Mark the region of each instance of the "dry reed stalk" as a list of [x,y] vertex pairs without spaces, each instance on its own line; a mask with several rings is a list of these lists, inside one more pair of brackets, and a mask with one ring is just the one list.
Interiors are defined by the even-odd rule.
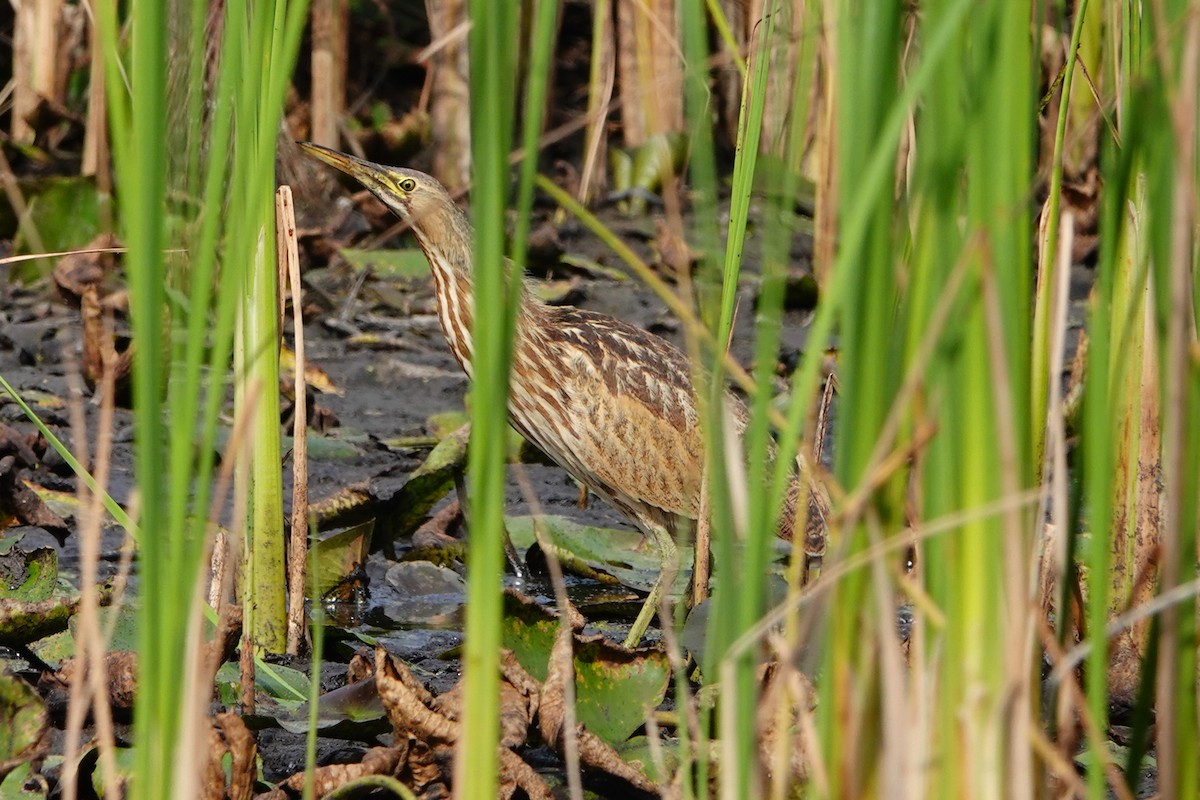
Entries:
[[59,84],[57,63],[59,28],[62,17],[63,0],[26,0],[15,5],[13,39],[13,74],[14,84],[11,137],[15,143],[32,143],[36,132],[29,121],[43,100],[62,101],[55,93]]
[[675,0],[620,0],[617,5],[616,46],[620,93],[638,98],[636,102],[624,104],[622,108],[622,125],[623,143],[628,147],[639,146],[658,134],[685,130],[683,102],[683,65],[678,37],[678,12]]
[[468,185],[471,173],[470,101],[469,86],[469,58],[466,37],[461,35],[467,22],[466,0],[425,0],[432,44],[428,47],[431,90],[429,109],[432,131],[433,175],[447,187],[454,189]]
[[345,107],[345,76],[348,45],[348,29],[349,7],[348,0],[313,0],[311,10],[312,36],[311,69],[312,78],[311,97],[311,140],[326,147],[337,148],[340,141],[340,126]]
[[[106,491],[111,460],[115,363],[106,358],[98,392],[101,399],[94,471],[96,490],[92,493],[83,481],[78,482],[77,495],[82,513],[78,534],[80,538],[80,604],[76,623],[76,658],[81,666],[73,674],[67,717],[62,796],[74,800],[78,791],[78,748],[84,722],[88,711],[93,715],[100,757],[99,764],[106,793],[118,793],[118,785],[112,715],[107,691],[108,677],[105,656],[108,646],[108,639],[100,622],[97,579],[103,523],[103,497]],[[71,390],[70,405],[71,425],[77,445],[81,464],[88,465],[87,429],[78,370],[72,369],[68,373]]]
[[[90,69],[87,114],[80,172],[85,176],[96,176],[98,190],[105,195],[112,195],[112,177],[109,162],[107,103],[104,69],[105,59],[95,25],[89,24]],[[112,0],[93,0],[97,2],[112,2]]]
[[[587,204],[606,184],[605,159],[601,157],[607,148],[607,110],[612,108],[616,74],[616,53],[613,32],[613,14],[610,0],[596,0],[593,6],[593,29],[587,112],[588,125],[585,137],[584,156],[576,199],[581,203]],[[622,97],[621,107],[627,104],[627,98]]]
[[295,218],[290,187],[285,185],[278,189],[276,197],[276,221],[277,255],[287,280],[279,282],[281,287],[290,286],[293,313],[294,347],[293,467],[294,473],[291,530],[288,552],[288,610],[286,651],[290,654],[298,653],[304,630],[305,569],[307,559],[308,519],[307,468],[307,437],[306,366],[302,308],[302,294]]

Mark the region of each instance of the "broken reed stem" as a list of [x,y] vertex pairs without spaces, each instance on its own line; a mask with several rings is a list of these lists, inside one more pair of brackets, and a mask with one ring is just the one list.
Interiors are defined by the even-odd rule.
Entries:
[[695,536],[692,583],[692,607],[694,608],[708,598],[711,569],[711,536],[709,472],[707,462],[702,472],[700,504]]
[[600,155],[605,151],[607,113],[597,113],[602,109],[609,109],[612,103],[616,76],[616,55],[613,37],[612,0],[597,0],[593,5],[593,29],[590,72],[588,86],[588,101],[587,116],[589,120],[586,131],[583,164],[575,197],[583,204],[592,200],[593,192],[603,187],[606,174]]
[[0,185],[17,218],[18,229],[25,235],[31,248],[40,253],[47,249],[34,222],[30,216],[28,207],[10,163],[1,148],[0,151]]
[[[108,698],[108,677],[105,659],[107,637],[100,624],[97,580],[103,517],[103,496],[107,488],[111,455],[114,402],[114,362],[105,357],[99,390],[101,400],[95,469],[96,490],[92,492],[84,482],[78,482],[77,493],[82,514],[80,529],[80,603],[78,615],[76,667],[71,684],[67,720],[62,797],[74,800],[78,790],[78,747],[87,711],[92,711],[99,748],[101,772],[106,794],[116,793],[118,774],[114,757],[115,745],[112,716]],[[88,462],[87,427],[77,369],[69,371],[71,426],[84,464]],[[111,336],[111,318],[106,326]]]
[[291,526],[288,553],[288,611],[286,653],[297,654],[304,632],[304,585],[308,530],[307,457],[307,412],[305,371],[306,367],[302,311],[302,296],[295,219],[291,188],[285,185],[276,190],[276,222],[277,254],[281,274],[287,279],[280,282],[282,301],[284,285],[290,287],[294,336],[293,476],[293,492]]
[[[239,675],[241,686],[241,704],[243,714],[253,714],[255,709],[255,668],[253,626],[254,605],[247,590],[247,574],[250,559],[249,522],[247,515],[250,488],[248,480],[234,481],[234,499],[231,522],[239,527],[230,529],[242,535],[234,541],[240,541],[242,545],[240,557],[233,560],[242,567],[236,585],[241,587],[240,594],[242,605],[242,633],[240,646]],[[245,388],[243,409],[235,422],[235,431],[240,421],[244,429],[254,421],[260,385],[252,379]],[[246,434],[238,441],[230,443],[230,450],[234,455],[233,459],[235,474],[245,475],[251,461],[250,444],[254,438]]]

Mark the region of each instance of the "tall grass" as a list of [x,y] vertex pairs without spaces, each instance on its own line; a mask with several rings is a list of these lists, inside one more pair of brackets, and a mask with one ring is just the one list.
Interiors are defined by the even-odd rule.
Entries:
[[[499,662],[502,584],[508,380],[520,268],[510,275],[505,264],[505,215],[509,194],[508,155],[513,141],[514,101],[511,82],[517,66],[518,8],[512,4],[476,0],[470,4],[471,147],[473,170],[471,213],[475,231],[474,269],[473,386],[474,396],[468,470],[471,522],[467,611],[465,624],[463,729],[466,733],[456,753],[455,786],[463,798],[488,798],[496,796],[498,782]],[[523,197],[530,198],[527,175]]]
[[[833,106],[834,183],[817,198],[838,222],[834,261],[814,267],[827,278],[804,358],[793,380],[784,449],[809,416],[827,334],[837,330],[839,392],[833,486],[845,499],[835,515],[825,579],[792,602],[818,608],[827,622],[806,644],[821,653],[814,737],[804,738],[812,797],[1034,796],[1055,782],[1082,790],[1071,766],[1082,731],[1088,796],[1130,791],[1110,762],[1107,722],[1111,661],[1104,631],[1114,610],[1133,600],[1133,574],[1114,584],[1110,569],[1115,511],[1159,545],[1158,595],[1193,578],[1196,566],[1197,386],[1194,255],[1196,16],[1187,3],[1152,4],[1141,18],[1117,4],[1104,4],[1099,73],[1118,77],[1095,85],[1104,114],[1116,122],[1103,136],[1104,199],[1079,445],[1068,452],[1062,435],[1046,443],[1060,450],[1043,470],[1043,431],[1063,430],[1063,406],[1048,394],[1060,384],[1064,289],[1071,238],[1057,236],[1063,137],[1093,92],[1068,91],[1052,165],[1050,220],[1036,261],[1038,66],[1044,22],[1060,30],[1065,21],[1034,3],[922,2],[919,15],[897,5],[834,0],[790,7],[823,42],[812,52],[835,89],[820,100]],[[1157,716],[1160,791],[1175,798],[1195,795],[1196,697],[1195,598],[1164,605],[1140,668],[1143,704],[1134,717]],[[741,743],[720,766],[724,797],[756,795],[763,772],[750,758],[762,729],[747,708],[758,692],[742,678],[721,688],[719,704],[738,704],[721,736]],[[1043,713],[1040,671],[1045,644],[1053,661],[1060,657],[1046,626],[1052,612],[1066,633],[1081,631],[1089,648],[1085,682],[1066,672],[1064,726],[1057,729]],[[1153,409],[1161,407],[1162,519],[1152,522],[1144,506],[1160,498],[1113,475],[1116,464],[1156,464]],[[821,152],[821,118],[812,130],[789,132],[784,161],[804,165]],[[1068,468],[1082,479],[1075,502],[1055,504],[1046,529],[1043,498]],[[760,359],[772,340],[772,262],[767,255],[759,311]],[[1087,620],[1074,620],[1070,603],[1041,607],[1042,582],[1058,583],[1061,598],[1079,580]],[[728,645],[739,632],[762,638],[750,614],[716,638],[731,660],[744,660],[747,640]],[[747,212],[737,166],[752,161],[739,151],[731,200],[730,251]],[[913,606],[912,639],[904,649],[894,634],[898,603]],[[750,508],[770,509],[778,494],[760,479],[749,481]],[[888,540],[916,544],[916,570],[903,574]],[[718,570],[716,597],[744,590],[746,576]],[[1053,531],[1069,540],[1066,564],[1042,557]],[[1083,20],[1066,48],[1069,77],[1092,81],[1073,65]],[[768,47],[781,52],[799,32],[782,23]],[[1143,347],[1163,364],[1158,373],[1127,356]],[[742,108],[754,110],[764,89],[751,77]],[[809,713],[796,696],[792,735],[799,737]],[[1148,341],[1141,341],[1139,297],[1148,301]],[[1125,766],[1127,777],[1138,774],[1139,745]],[[1036,327],[1032,315],[1035,277],[1041,287]],[[769,525],[768,513],[751,514],[753,527]],[[1122,599],[1110,598],[1109,585],[1122,585]],[[789,18],[777,3],[765,12]]]
[[[133,394],[136,423],[136,461],[142,530],[152,532],[140,539],[138,608],[140,667],[136,722],[136,766],[132,787],[136,797],[192,796],[199,776],[177,773],[185,750],[195,749],[203,720],[182,718],[188,686],[179,676],[193,674],[199,650],[194,619],[199,612],[218,415],[226,400],[235,318],[250,264],[270,251],[275,135],[304,17],[304,2],[209,5],[195,0],[173,19],[167,3],[134,2],[120,18],[117,4],[97,3],[97,22],[105,54],[120,227],[129,247],[126,269],[130,287],[130,312],[136,345]],[[219,56],[215,72],[207,72],[207,39],[219,30]],[[131,31],[131,51],[122,51],[122,29]],[[167,247],[182,249],[183,256],[165,257]],[[275,349],[274,339],[257,347]]]
[[[747,61],[727,227],[720,222],[706,65],[710,11],[703,2],[680,0],[680,48],[687,62],[685,95],[691,137],[690,186],[699,266],[696,303],[714,342],[724,342],[733,319],[748,220],[760,213],[764,253],[756,318],[756,388],[746,442],[732,446],[721,433],[723,381],[720,355],[692,348],[714,370],[698,394],[707,401],[710,491],[717,568],[706,680],[722,679],[717,701],[722,758],[683,781],[686,795],[706,796],[715,769],[723,797],[785,796],[796,789],[791,771],[763,772],[763,691],[757,679],[754,642],[769,636],[760,584],[777,509],[814,407],[825,346],[837,332],[838,425],[831,488],[842,501],[831,521],[825,577],[813,587],[792,586],[789,603],[825,624],[788,627],[779,655],[807,649],[820,700],[810,712],[805,694],[784,689],[786,744],[776,744],[772,762],[803,743],[811,797],[1035,796],[1058,784],[1094,797],[1131,791],[1112,767],[1106,731],[1110,658],[1103,631],[1113,613],[1137,598],[1130,572],[1110,572],[1110,524],[1119,505],[1132,534],[1159,539],[1159,595],[1195,575],[1198,387],[1194,256],[1196,17],[1183,2],[1151,4],[1144,17],[1119,4],[1075,5],[1076,21],[1035,3],[935,0],[919,6],[839,0],[766,4]],[[1101,246],[1077,447],[1068,449],[1060,373],[1072,222],[1060,226],[1062,158],[1094,95],[1071,87],[1085,79],[1105,114]],[[1194,596],[1164,604],[1149,644],[1134,650],[1142,682],[1134,743],[1123,774],[1136,776],[1154,711],[1163,796],[1192,796],[1196,790],[1196,687]],[[780,426],[769,401],[795,199],[802,169],[818,185],[818,229],[836,231],[836,248],[816,250],[823,294]],[[477,112],[489,115],[489,141],[477,144],[479,264],[495,270],[499,241],[483,231],[500,203],[497,141],[508,135],[494,98],[477,98]],[[1042,33],[1074,29],[1057,40],[1068,65],[1054,153],[1036,152]],[[1081,683],[1065,668],[1057,722],[1044,711],[1041,660],[1062,657],[1047,624],[1053,613],[1062,640],[1086,636],[1088,667]],[[1153,491],[1113,477],[1115,464],[1162,464],[1163,519],[1152,518]],[[472,603],[495,601],[498,546],[490,536],[472,543],[491,560]],[[1047,225],[1035,235],[1040,157],[1051,165]],[[913,608],[911,639],[903,647],[895,634],[898,605]],[[482,31],[474,41],[478,63],[505,64]],[[759,141],[762,119],[788,119],[779,139]],[[491,606],[473,611],[470,639],[495,618]],[[1081,732],[1089,765],[1084,786],[1073,767]],[[897,557],[907,543],[916,547],[916,568],[908,575]],[[1085,40],[1091,77],[1074,66],[1074,51]],[[481,677],[494,666],[475,650],[468,667]],[[478,301],[500,297],[499,283],[480,283]],[[1086,618],[1077,619],[1069,601],[1078,583]],[[479,777],[466,796],[488,796],[492,784]],[[777,156],[770,171],[755,166],[760,149]],[[773,467],[767,458],[772,427],[780,451]],[[472,463],[499,470],[498,452]],[[753,187],[756,174],[770,189],[764,203]],[[714,750],[692,742],[702,767]],[[1071,502],[1063,502],[1069,477],[1079,476]],[[485,675],[474,698],[495,692]],[[477,438],[496,430],[480,416]],[[738,478],[744,445],[749,480]],[[1149,355],[1128,365],[1132,347]],[[769,104],[792,104],[790,117]]]

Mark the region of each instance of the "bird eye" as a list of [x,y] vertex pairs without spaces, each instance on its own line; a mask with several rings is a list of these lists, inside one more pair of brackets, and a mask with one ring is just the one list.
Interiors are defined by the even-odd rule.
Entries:
[[399,187],[403,192],[413,192],[416,188],[416,181],[410,178],[406,178],[400,182]]

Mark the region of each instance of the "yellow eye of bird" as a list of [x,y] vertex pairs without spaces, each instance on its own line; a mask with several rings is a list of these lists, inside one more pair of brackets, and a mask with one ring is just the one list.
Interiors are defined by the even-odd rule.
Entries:
[[399,187],[403,192],[411,192],[415,190],[416,186],[416,181],[410,178],[406,178],[400,182]]

